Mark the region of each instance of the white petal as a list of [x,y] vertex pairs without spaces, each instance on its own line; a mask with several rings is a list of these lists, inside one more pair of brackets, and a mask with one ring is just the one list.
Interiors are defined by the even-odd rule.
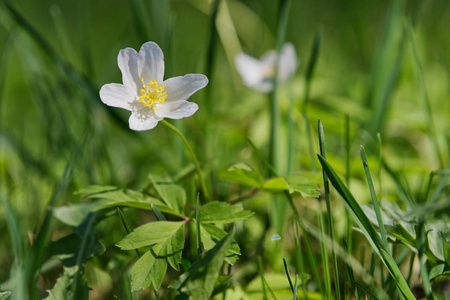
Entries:
[[162,118],[156,118],[152,116],[148,116],[145,118],[139,118],[136,114],[132,113],[129,119],[129,125],[130,129],[137,131],[140,131],[149,130],[155,127],[157,124]]
[[275,65],[276,61],[276,52],[275,50],[271,50],[266,53],[261,57],[261,62],[267,67],[265,68],[272,67],[272,69]]
[[161,117],[165,117],[173,119],[179,119],[191,116],[197,111],[199,107],[196,103],[190,102],[183,100],[179,100],[181,101],[169,102],[166,101],[162,104],[158,105],[158,110],[155,111],[155,114]]
[[206,76],[201,74],[185,74],[187,75],[170,78],[164,81],[162,85],[166,85],[165,90],[167,93],[167,97],[164,103],[169,102],[175,101],[186,100],[194,93],[208,84],[208,80]]
[[133,101],[134,93],[130,88],[124,85],[115,83],[109,84],[104,84],[100,90],[100,97],[103,103],[109,106],[122,108],[131,111],[130,103]]
[[131,48],[127,48],[120,50],[118,57],[118,65],[122,73],[122,80],[124,85],[131,87],[136,90],[141,87],[141,81],[139,76],[138,67],[139,54],[135,50]]
[[156,43],[152,42],[147,42],[141,46],[139,53],[138,67],[140,76],[140,78],[144,78],[145,84],[146,84],[150,81],[156,80],[159,84],[163,81],[164,71],[164,57],[163,53],[160,48]]
[[280,54],[279,68],[278,75],[278,79],[282,82],[286,81],[288,79],[293,75],[294,75],[298,66],[296,54],[294,46],[290,43],[286,43],[283,47]]
[[241,53],[236,55],[235,60],[236,67],[243,80],[244,84],[249,87],[263,92],[267,92],[271,90],[273,86],[272,80],[270,74],[273,70],[274,65],[273,54],[269,53],[264,56],[264,60],[258,60],[254,58],[243,53]]

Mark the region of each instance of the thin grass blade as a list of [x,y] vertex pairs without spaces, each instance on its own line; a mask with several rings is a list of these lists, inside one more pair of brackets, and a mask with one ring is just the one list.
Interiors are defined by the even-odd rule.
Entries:
[[384,226],[384,222],[383,222],[379,204],[373,184],[369,168],[369,165],[366,156],[365,151],[363,146],[361,146],[360,153],[364,168],[366,177],[369,187],[371,196],[379,227],[381,235],[381,238],[386,248],[388,247],[388,243],[386,234],[386,230]]
[[[331,241],[334,241],[334,232],[331,205],[331,199],[330,195],[329,182],[325,171],[323,171],[324,188],[328,220],[328,228],[329,234]],[[335,251],[334,243],[331,244],[332,256],[333,270],[334,274],[335,286],[335,295],[336,299],[340,300],[340,285],[338,268],[337,259]],[[324,132],[323,125],[319,118],[318,124],[319,142],[321,155],[326,159],[326,153]]]
[[397,264],[390,254],[388,249],[383,242],[368,218],[364,213],[360,206],[334,170],[325,159],[320,155],[318,155],[319,160],[327,174],[333,186],[338,192],[355,220],[373,248],[379,256],[389,271],[394,280],[406,299],[415,299],[415,298],[405,280]]

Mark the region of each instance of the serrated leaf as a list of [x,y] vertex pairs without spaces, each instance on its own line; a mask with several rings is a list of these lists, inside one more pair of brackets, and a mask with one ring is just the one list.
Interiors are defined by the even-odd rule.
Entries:
[[[219,228],[214,225],[205,223],[200,225],[201,229],[201,236],[203,244],[205,249],[208,250],[212,248],[221,240],[228,234],[225,231]],[[240,252],[239,246],[234,238],[226,254],[225,261],[232,265],[235,263],[241,253]]]
[[212,201],[200,207],[199,212],[200,223],[218,223],[216,224],[230,223],[246,219],[253,215],[254,213],[248,210],[244,210],[244,209],[238,206],[233,206],[229,204],[224,202]]
[[183,188],[175,184],[170,182],[164,181],[164,179],[159,176],[152,174],[148,176],[156,192],[163,202],[169,207],[173,209],[178,212],[183,212],[186,201],[186,194]]
[[161,258],[159,256],[161,250],[163,246],[161,245],[157,245],[148,251],[137,261],[131,272],[132,281],[131,279],[132,292],[145,289],[152,285],[155,290],[159,289],[167,269],[167,262],[165,257]]
[[156,222],[151,222],[136,228],[131,233],[127,235],[119,242],[115,245],[124,250],[131,250],[160,243],[164,243],[168,240],[172,238],[177,232],[186,222],[181,221],[177,222],[161,221]]
[[228,250],[232,242],[235,230],[233,228],[224,238],[211,249],[205,252],[200,258],[200,259],[193,264],[190,269],[185,272],[179,279],[172,283],[169,287],[173,289],[178,290],[191,296],[192,299],[201,300],[208,300],[211,296],[225,257]]
[[303,198],[317,198],[320,196],[320,192],[318,186],[319,182],[315,179],[305,175],[300,176],[300,175],[296,176],[290,176],[286,178],[286,180],[290,188],[291,189],[295,192],[296,192],[300,193]]
[[163,201],[136,191],[110,186],[101,186],[93,185],[80,190],[75,194],[81,195],[85,195],[86,198],[91,198],[102,199],[99,201],[95,201],[96,205],[92,208],[92,212],[110,208],[114,208],[119,206],[132,207],[147,210],[152,210],[152,205],[154,205],[162,212],[181,217],[184,217],[179,212],[167,206]]
[[[75,300],[75,297],[82,297],[79,299],[88,299],[89,290],[84,275],[80,274],[76,276],[79,271],[78,265],[71,267],[64,267],[64,272],[57,280],[53,288],[47,292],[50,294],[43,300],[61,300],[59,299]],[[75,283],[75,278],[78,278],[79,283],[75,285],[77,289],[75,292],[72,288]]]
[[265,182],[262,189],[280,191],[285,190],[290,193],[299,192],[303,198],[317,198],[321,195],[317,185],[313,183],[305,183],[297,177],[291,177],[287,179],[280,177],[270,179]]
[[248,186],[260,188],[263,184],[263,179],[261,175],[253,170],[247,165],[242,163],[238,163],[230,167],[225,171],[219,172],[219,178],[236,183]]
[[91,192],[86,195],[87,198],[100,198],[110,200],[117,203],[124,202],[131,202],[150,203],[160,205],[164,205],[164,203],[157,199],[136,191],[130,189],[118,188],[117,187],[113,189],[109,186],[104,187],[100,186],[91,186],[84,189],[79,190],[76,194],[84,194],[88,191]]
[[184,225],[179,228],[171,238],[167,242],[163,244],[162,248],[161,255],[166,257],[167,261],[175,270],[179,271],[179,265],[181,262],[185,239],[184,238]]

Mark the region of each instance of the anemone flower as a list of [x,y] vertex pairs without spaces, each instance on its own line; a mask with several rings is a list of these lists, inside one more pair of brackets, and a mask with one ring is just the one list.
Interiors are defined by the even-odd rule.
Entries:
[[164,71],[164,56],[159,46],[153,42],[148,42],[142,45],[138,53],[132,48],[121,49],[118,56],[118,65],[121,71],[123,84],[112,83],[103,85],[100,91],[100,97],[103,103],[109,106],[122,108],[132,112],[129,121],[129,125],[130,129],[140,131],[152,129],[164,118],[178,119],[188,117],[194,114],[198,109],[198,104],[186,101],[193,93],[206,86],[208,82],[207,76],[200,74],[191,74],[170,78],[163,81]]
[[[274,86],[273,81],[275,74],[275,70],[277,57],[275,49],[263,55],[260,60],[254,58],[246,54],[242,53],[237,54],[235,58],[235,65],[245,85],[253,89],[263,92],[270,92]],[[281,50],[279,59],[278,78],[278,82],[284,82],[294,74],[298,66],[295,50],[294,46],[290,43],[286,43]]]

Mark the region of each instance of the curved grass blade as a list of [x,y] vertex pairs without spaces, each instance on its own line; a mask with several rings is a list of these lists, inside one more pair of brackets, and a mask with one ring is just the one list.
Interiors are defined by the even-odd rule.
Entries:
[[293,293],[294,291],[294,287],[292,283],[291,279],[287,265],[286,261],[283,257],[283,262],[285,270],[286,275],[290,286],[292,291]]
[[415,299],[397,264],[390,254],[390,250],[383,242],[375,229],[361,207],[351,193],[344,184],[335,171],[323,157],[318,154],[319,161],[327,174],[333,186],[338,192],[357,223],[373,248],[387,268],[389,272],[406,299],[411,300]]
[[[326,173],[323,170],[323,174],[325,197],[327,210],[329,235],[331,240],[334,241],[334,232],[332,215],[330,194],[329,183]],[[333,268],[335,284],[335,290],[336,288],[335,295],[336,299],[340,300],[340,286],[337,259],[335,251],[334,243],[331,244],[332,256]],[[325,159],[326,157],[324,131],[322,123],[319,118],[318,124],[318,128],[320,149],[321,154]]]
[[[125,229],[128,235],[129,234],[132,232],[130,227],[127,222],[125,217],[122,211],[118,206],[117,209],[116,207],[119,216]],[[135,249],[135,252],[140,259],[141,255],[138,249]],[[152,207],[153,209],[153,206]]]
[[381,235],[381,238],[386,248],[388,247],[388,243],[386,234],[386,230],[384,226],[384,222],[383,222],[381,213],[378,201],[373,184],[372,179],[370,172],[369,167],[364,148],[365,147],[361,146],[360,153],[364,168],[367,181],[369,186],[370,192],[376,215],[377,220]]

